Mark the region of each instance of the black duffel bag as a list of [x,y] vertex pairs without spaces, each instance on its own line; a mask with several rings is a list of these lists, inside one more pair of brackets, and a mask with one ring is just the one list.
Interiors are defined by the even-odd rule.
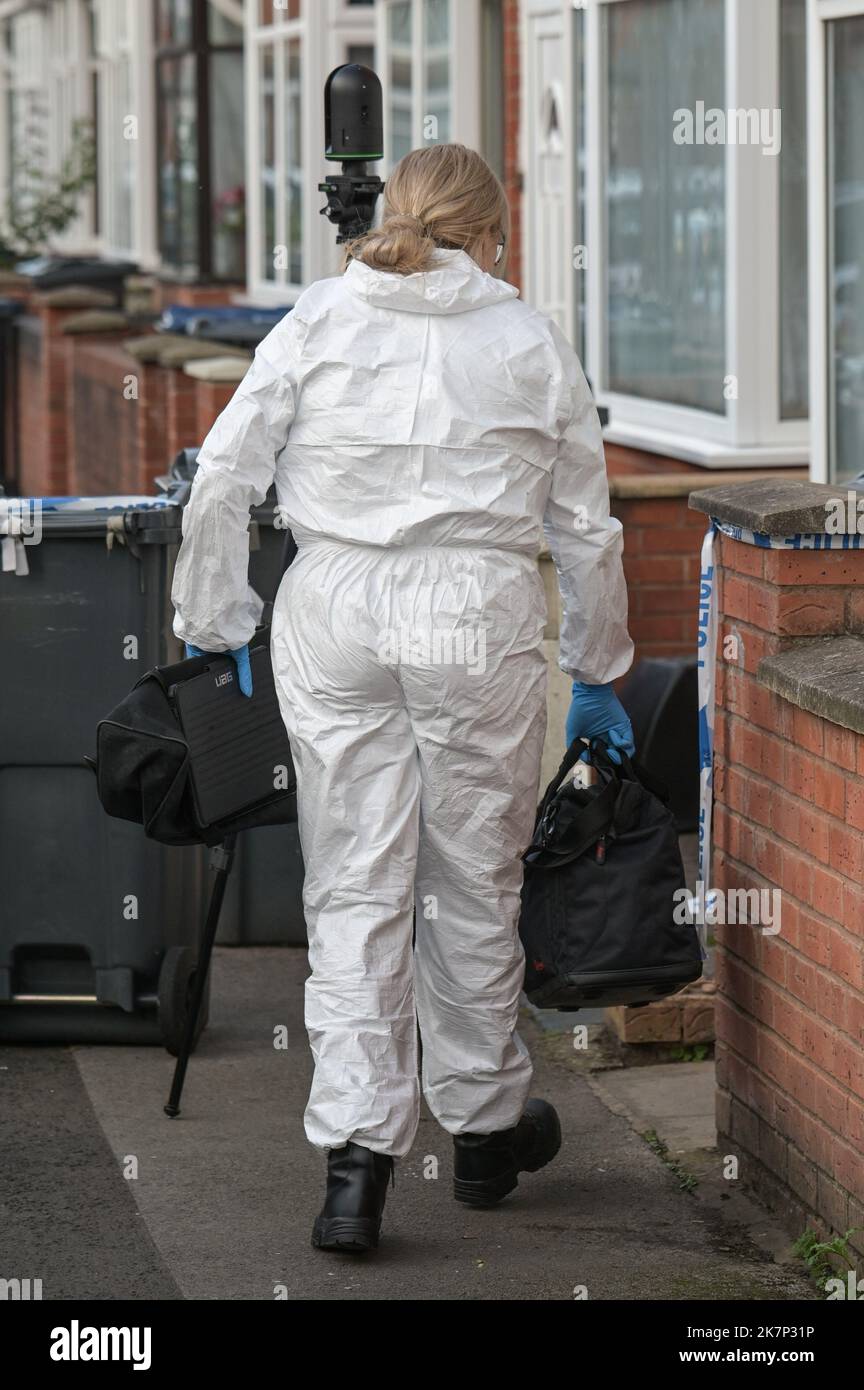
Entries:
[[[137,682],[128,696],[97,725],[97,757],[85,759],[96,773],[99,799],[108,815],[141,824],[149,838],[169,845],[222,844],[227,836],[243,830],[297,822],[296,781],[287,733],[278,706],[269,654],[269,628],[259,629],[249,644],[253,686],[252,698],[238,694],[233,659],[226,655],[194,657],[148,671]],[[183,700],[182,688],[197,680],[194,700]],[[202,692],[200,677],[209,676]]]
[[[526,954],[525,993],[535,1006],[565,1010],[621,1004],[638,1005],[659,999],[702,977],[703,954],[696,928],[684,920],[686,885],[675,822],[662,791],[626,754],[619,765],[613,762],[601,740],[576,740],[569,748],[540,805],[531,845],[522,857],[525,867],[519,932]],[[586,789],[564,779],[584,752],[597,773],[596,783]]]

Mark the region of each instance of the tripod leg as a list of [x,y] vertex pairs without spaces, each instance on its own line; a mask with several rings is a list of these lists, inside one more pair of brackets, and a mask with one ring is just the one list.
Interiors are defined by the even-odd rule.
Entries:
[[194,1045],[195,1032],[205,988],[223,900],[234,856],[236,833],[226,835],[224,843],[211,851],[211,867],[215,868],[216,873],[199,950],[194,982],[185,1020],[182,1046],[177,1057],[169,1099],[164,1108],[165,1114],[174,1119],[180,1112],[180,1100],[189,1059]]

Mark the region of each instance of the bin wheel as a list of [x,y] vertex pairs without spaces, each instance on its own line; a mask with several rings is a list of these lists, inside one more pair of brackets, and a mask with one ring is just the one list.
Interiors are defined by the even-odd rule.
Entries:
[[[173,1056],[177,1056],[181,1048],[188,1006],[196,973],[196,962],[194,952],[188,947],[170,947],[165,953],[158,979],[158,1019],[161,1035],[167,1051]],[[202,1002],[193,1042],[194,1049],[207,1022],[209,1000],[207,991]]]

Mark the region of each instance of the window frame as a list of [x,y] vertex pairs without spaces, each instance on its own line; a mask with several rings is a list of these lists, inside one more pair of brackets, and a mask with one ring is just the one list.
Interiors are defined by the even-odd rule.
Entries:
[[[583,295],[586,307],[586,367],[599,402],[611,410],[605,437],[612,442],[687,460],[711,468],[806,465],[810,457],[810,421],[783,420],[780,379],[780,298],[778,273],[780,237],[780,157],[763,156],[758,147],[726,144],[726,348],[725,377],[737,377],[738,395],[721,415],[613,391],[608,385],[607,250],[604,188],[607,164],[606,117],[609,99],[603,24],[607,6],[628,0],[563,0],[567,24],[564,36],[568,128],[572,133],[575,37],[570,26],[584,21],[586,209],[587,266]],[[780,0],[724,0],[725,108],[780,106]],[[576,245],[578,145],[570,139],[567,245]],[[552,0],[528,0],[522,11],[552,10]],[[573,340],[575,293],[568,302],[568,334]],[[528,66],[527,42],[523,42],[524,66]]]
[[[451,128],[460,142],[481,150],[483,130],[481,50],[482,0],[450,0],[449,29],[450,112]],[[385,158],[382,165],[385,175],[392,167],[389,114],[391,94],[390,71],[389,11],[396,4],[409,2],[412,7],[411,68],[412,101],[411,148],[418,148],[429,142],[424,139],[422,103],[417,101],[415,94],[424,90],[424,53],[423,0],[376,0],[377,30],[375,44],[379,74],[383,90],[385,137]]]
[[[245,0],[246,124],[247,169],[257,171],[247,187],[247,302],[268,305],[292,304],[307,285],[320,278],[340,272],[343,249],[336,244],[336,229],[323,222],[319,211],[326,201],[314,188],[316,170],[323,181],[329,169],[324,158],[323,84],[328,73],[348,60],[351,46],[377,46],[379,0],[373,5],[351,5],[345,0],[302,0],[298,18],[288,20],[287,11],[276,15],[273,25],[261,25],[259,0]],[[302,124],[300,142],[304,187],[301,229],[302,281],[291,281],[287,270],[277,269],[275,280],[263,280],[259,267],[264,210],[260,176],[260,59],[263,46],[273,43],[277,74],[282,71],[286,43],[291,37],[300,40],[300,104]],[[276,244],[286,244],[285,228],[285,84],[276,77]],[[372,167],[381,173],[381,164]]]
[[[158,125],[154,120],[153,137],[156,175],[154,189],[157,234],[161,274],[180,283],[236,284],[236,277],[217,275],[214,268],[214,249],[211,106],[211,82],[212,60],[217,54],[232,53],[240,56],[244,83],[246,74],[245,53],[245,6],[242,36],[235,42],[213,42],[209,36],[209,0],[192,0],[191,11],[192,28],[189,43],[159,45],[154,34],[152,46],[152,78],[156,105],[160,88],[160,73],[164,64],[188,57],[194,59],[195,80],[196,148],[198,182],[196,216],[196,264],[191,273],[164,259],[162,252],[162,191],[159,176]],[[152,24],[155,31],[158,14],[158,0],[152,0]],[[244,164],[247,149],[244,139]],[[243,109],[247,106],[244,92]]]
[[[11,194],[13,183],[13,163],[8,156],[8,145],[12,135],[8,123],[8,102],[12,95],[23,95],[42,104],[40,116],[48,161],[52,166],[56,160],[53,145],[55,127],[50,105],[48,46],[47,40],[50,29],[50,18],[47,12],[27,9],[23,2],[0,11],[0,77],[2,81],[3,121],[3,137],[0,141],[0,171],[4,200]],[[27,21],[21,30],[28,38],[25,62],[17,58],[10,61],[5,50],[6,28],[20,18]]]
[[[308,183],[310,171],[320,167],[322,179],[325,173],[324,158],[323,100],[311,101],[310,81],[323,74],[326,57],[325,30],[332,13],[331,4],[319,1],[302,0],[298,18],[288,19],[287,10],[274,12],[274,24],[261,25],[259,0],[245,0],[246,149],[247,169],[253,172],[247,191],[246,297],[249,302],[267,305],[293,303],[307,284],[331,272],[318,209],[321,205]],[[276,245],[286,244],[286,199],[281,195],[286,183],[285,136],[285,82],[281,79],[289,40],[299,39],[301,134],[301,157],[304,182],[304,194],[301,223],[302,282],[290,281],[287,268],[277,267],[275,280],[264,280],[260,272],[260,250],[263,221],[263,201],[260,174],[260,59],[264,46],[274,45],[275,102]]]
[[808,156],[811,173],[808,192],[809,224],[810,374],[810,415],[813,441],[811,477],[816,482],[834,482],[835,456],[832,423],[832,397],[834,373],[831,331],[832,305],[832,254],[830,180],[830,136],[827,103],[830,91],[828,67],[829,54],[827,26],[833,21],[864,16],[864,0],[807,0],[808,30],[808,63],[807,86],[808,116]]
[[[144,272],[160,272],[156,219],[156,182],[155,119],[155,75],[152,57],[152,7],[135,0],[94,0],[105,15],[105,49],[91,58],[85,57],[83,65],[88,78],[95,73],[100,93],[97,140],[97,196],[99,203],[99,233],[94,242],[97,253],[106,257],[128,258],[136,261]],[[132,245],[123,245],[114,237],[116,179],[110,166],[112,143],[120,119],[124,114],[137,116],[139,139],[131,141],[133,170],[130,220]],[[124,113],[118,110],[117,60],[121,52],[128,54],[132,110]],[[119,8],[125,4],[127,16],[125,33],[119,21]]]

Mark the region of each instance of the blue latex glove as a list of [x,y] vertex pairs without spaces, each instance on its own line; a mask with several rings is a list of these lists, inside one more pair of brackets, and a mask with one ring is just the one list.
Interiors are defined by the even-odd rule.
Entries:
[[206,653],[194,645],[185,643],[186,657],[195,657],[219,655],[230,655],[234,660],[237,666],[239,687],[243,695],[251,698],[253,691],[249,649],[248,644],[238,649],[224,653]]
[[620,764],[619,748],[631,757],[636,753],[631,723],[611,684],[591,685],[574,680],[572,701],[566,724],[566,734],[568,746],[577,738],[602,738],[608,747],[610,759]]

